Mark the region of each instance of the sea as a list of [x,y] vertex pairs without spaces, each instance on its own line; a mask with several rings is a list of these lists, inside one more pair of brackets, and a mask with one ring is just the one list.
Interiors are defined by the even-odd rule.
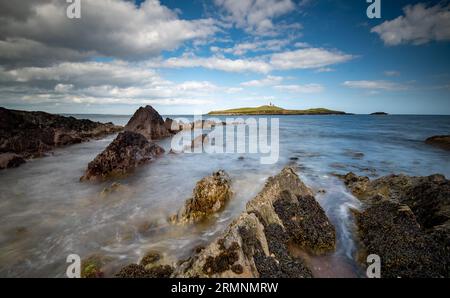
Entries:
[[[105,276],[112,276],[124,265],[137,262],[149,251],[163,252],[166,262],[174,263],[191,255],[196,247],[208,244],[222,233],[226,228],[245,208],[246,203],[258,194],[268,177],[275,175],[285,166],[293,166],[306,185],[316,192],[316,198],[337,230],[337,252],[321,257],[302,255],[318,277],[362,277],[364,273],[356,260],[357,245],[351,209],[365,208],[345,187],[336,175],[351,172],[374,179],[388,174],[402,174],[421,176],[439,173],[450,178],[450,152],[425,144],[424,140],[430,136],[450,134],[450,116],[394,115],[382,116],[356,115],[330,116],[277,116],[279,123],[279,157],[275,164],[262,164],[259,153],[225,153],[221,154],[197,153],[168,154],[141,168],[127,178],[101,183],[88,183],[79,181],[88,164],[114,139],[115,134],[102,139],[57,149],[46,157],[32,160],[18,168],[0,171],[0,277],[66,277],[67,255],[76,254],[83,259],[93,256],[101,257],[105,262]],[[178,211],[191,195],[197,181],[220,169],[225,170],[231,177],[234,196],[223,212],[200,224],[183,226],[170,225],[167,219]],[[77,118],[125,125],[132,116],[128,115],[70,115]],[[120,190],[107,193],[103,190],[115,182],[120,183]],[[157,141],[167,152],[171,149],[171,139]],[[192,116],[167,116],[173,118],[192,118]]]

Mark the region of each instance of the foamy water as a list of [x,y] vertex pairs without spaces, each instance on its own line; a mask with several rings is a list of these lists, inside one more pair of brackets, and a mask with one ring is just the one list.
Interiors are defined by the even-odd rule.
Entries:
[[[206,244],[219,235],[234,218],[245,209],[245,204],[261,190],[267,177],[277,174],[287,164],[296,166],[303,181],[315,191],[325,190],[315,196],[337,229],[338,245],[336,253],[331,256],[310,260],[321,276],[358,274],[358,267],[354,261],[353,222],[348,208],[359,208],[360,204],[332,174],[352,171],[373,177],[394,173],[405,173],[411,175],[426,175],[441,173],[449,177],[450,173],[449,153],[424,144],[423,140],[432,135],[446,134],[450,133],[450,116],[286,116],[280,118],[280,160],[274,165],[261,165],[259,156],[248,154],[190,154],[166,155],[121,181],[121,190],[105,195],[101,191],[113,181],[99,184],[80,183],[79,179],[89,162],[113,140],[114,136],[56,150],[52,156],[31,161],[19,168],[0,172],[0,276],[17,277],[39,276],[64,277],[67,255],[76,253],[83,257],[97,254],[109,258],[107,274],[112,274],[123,265],[137,261],[149,250],[160,250],[173,260],[189,256],[196,246]],[[200,225],[182,227],[168,225],[167,217],[176,213],[190,196],[197,180],[222,168],[232,177],[235,196],[225,210],[214,218]],[[91,116],[84,116],[95,120],[124,125],[130,116]],[[159,144],[168,150],[171,140],[163,140]]]

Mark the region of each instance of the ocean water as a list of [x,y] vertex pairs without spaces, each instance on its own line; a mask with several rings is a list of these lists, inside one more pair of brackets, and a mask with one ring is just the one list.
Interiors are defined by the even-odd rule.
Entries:
[[[344,174],[351,171],[374,178],[393,173],[402,173],[419,176],[440,173],[450,178],[450,152],[426,145],[423,141],[431,135],[450,134],[450,116],[372,116],[355,115],[351,116],[280,116],[280,157],[275,165],[262,165],[258,154],[168,154],[152,163],[141,168],[127,178],[119,180],[122,189],[106,195],[101,192],[114,181],[96,184],[78,182],[88,163],[112,141],[115,136],[58,149],[47,157],[33,160],[18,168],[0,172],[0,277],[65,277],[66,257],[70,254],[77,254],[84,258],[97,254],[108,260],[106,275],[113,275],[121,266],[138,261],[149,250],[163,251],[167,259],[175,261],[189,256],[195,247],[206,244],[219,235],[234,218],[245,209],[245,204],[261,190],[267,178],[278,173],[286,165],[295,165],[302,180],[315,191],[323,190],[315,196],[337,229],[338,247],[334,254],[322,257],[305,256],[316,275],[325,277],[348,276],[362,276],[355,259],[354,228],[349,208],[361,208],[360,204],[333,174]],[[167,223],[167,218],[176,213],[190,196],[197,180],[223,168],[233,179],[234,197],[222,213],[202,224],[189,226],[173,226]],[[124,125],[131,116],[93,115],[73,115],[77,117]],[[170,149],[170,138],[158,143],[166,149]]]

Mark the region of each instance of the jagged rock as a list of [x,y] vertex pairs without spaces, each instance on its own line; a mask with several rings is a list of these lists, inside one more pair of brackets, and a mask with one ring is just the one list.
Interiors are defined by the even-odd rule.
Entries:
[[436,146],[446,150],[450,150],[450,135],[444,135],[442,136],[435,136],[428,138],[425,142],[430,145]]
[[175,134],[181,131],[183,128],[182,124],[181,124],[174,120],[170,118],[167,118],[164,123],[164,125],[169,132],[173,134]]
[[0,154],[0,170],[10,168],[14,168],[19,166],[24,163],[25,163],[25,161],[22,156],[12,153],[2,153],[4,154]]
[[312,191],[302,183],[292,168],[285,168],[279,175],[269,178],[263,190],[252,200],[247,204],[246,211],[230,224],[225,233],[205,248],[189,259],[181,263],[174,273],[175,277],[218,277],[222,278],[233,277],[289,277],[293,278],[306,277],[312,277],[312,274],[302,260],[291,256],[287,245],[294,243],[311,252],[321,253],[335,249],[335,232],[321,208],[312,196]]
[[314,254],[321,254],[329,251],[333,251],[335,247],[335,230],[329,221],[325,213],[315,199],[312,190],[307,187],[299,178],[293,169],[288,167],[286,168],[278,175],[269,179],[264,188],[256,197],[247,204],[247,212],[255,212],[265,225],[275,224],[283,226],[291,240],[305,250]]
[[200,221],[223,209],[225,205],[230,199],[232,197],[231,184],[231,178],[223,171],[221,170],[214,173],[210,176],[204,178],[197,183],[193,191],[193,197],[187,200],[184,207],[179,212],[176,216],[172,217],[171,221],[175,223],[192,223]]
[[210,120],[198,120],[192,123],[192,128],[195,129],[211,129],[217,126],[223,126],[227,124],[224,122],[217,122]]
[[94,138],[100,138],[106,135],[120,131],[123,127],[116,126],[111,123],[104,124],[87,120],[83,120],[40,112],[29,112],[5,109],[0,107],[0,153],[8,153],[20,155],[24,159],[43,156],[47,152],[52,150],[57,147],[67,145],[78,143]]
[[378,253],[384,263],[384,277],[426,277],[449,276],[450,256],[450,181],[441,175],[434,175],[426,177],[411,177],[404,175],[391,175],[371,181],[366,177],[359,177],[350,173],[343,176],[346,184],[355,195],[368,205],[367,209],[362,212],[355,211],[358,229],[358,235],[361,242],[360,256],[363,261],[367,254]]
[[89,180],[104,180],[116,176],[121,176],[125,175],[139,166],[153,160],[158,156],[164,153],[164,149],[153,143],[151,143],[143,136],[140,134],[126,131],[119,134],[113,142],[89,164],[85,174],[81,178],[82,181]]
[[141,134],[149,140],[155,140],[171,136],[171,134],[166,127],[163,119],[159,113],[153,108],[147,105],[145,108],[142,107],[138,109],[129,121],[125,127],[125,130]]
[[345,175],[335,175],[337,176],[343,180],[346,186],[350,188],[355,196],[359,197],[360,199],[364,199],[363,196],[366,193],[368,185],[370,181],[368,177],[361,176],[357,176],[357,175],[351,172]]

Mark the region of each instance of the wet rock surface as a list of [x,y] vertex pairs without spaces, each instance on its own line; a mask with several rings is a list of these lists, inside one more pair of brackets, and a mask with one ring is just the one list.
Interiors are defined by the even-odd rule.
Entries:
[[150,162],[160,155],[164,153],[163,149],[157,145],[148,141],[145,137],[140,134],[126,131],[119,134],[113,142],[89,164],[85,174],[79,179],[83,181],[101,181],[112,177],[123,176],[134,170],[134,169],[143,164]]
[[104,277],[104,273],[102,269],[103,266],[108,262],[108,258],[103,257],[105,256],[95,254],[88,257],[81,262],[81,277],[84,278],[100,278]]
[[[312,277],[312,273],[301,259],[292,257],[288,248],[288,243],[296,243],[311,252],[319,254],[334,250],[336,238],[334,228],[327,219],[324,212],[314,198],[310,189],[303,184],[292,168],[285,168],[279,175],[269,178],[263,190],[252,200],[247,204],[246,211],[241,214],[239,218],[232,222],[222,236],[187,260],[183,262],[175,269],[174,276],[179,277],[290,277],[296,278]],[[304,228],[302,221],[313,226],[309,229]],[[310,216],[305,214],[311,211],[315,213]]]
[[171,136],[172,135],[169,130],[166,126],[167,125],[161,116],[154,108],[150,106],[146,106],[138,109],[129,121],[125,127],[125,130],[141,134],[149,140],[156,140]]
[[191,223],[198,222],[218,212],[223,209],[232,196],[231,185],[231,180],[227,173],[221,170],[214,173],[210,176],[204,178],[197,183],[193,191],[193,196],[186,201],[185,205],[176,216],[172,217],[171,221],[174,223]]
[[2,153],[4,154],[0,154],[0,170],[2,169],[13,168],[17,167],[26,162],[22,156],[14,153]]
[[425,141],[427,144],[435,146],[446,150],[450,150],[450,135],[443,135],[441,136],[434,136],[429,138]]
[[[0,154],[14,154],[19,156],[5,165],[13,167],[18,166],[25,159],[38,157],[42,157],[48,152],[58,147],[68,145],[79,143],[92,139],[101,137],[121,131],[122,127],[116,126],[111,123],[104,124],[87,120],[80,120],[73,117],[67,117],[41,112],[29,112],[5,109],[0,107]],[[6,158],[3,155],[2,159]]]
[[164,125],[169,132],[173,134],[175,134],[179,132],[183,129],[183,124],[176,121],[170,118],[168,118],[164,121]]
[[359,258],[364,261],[368,254],[378,254],[383,262],[382,272],[383,277],[450,277],[450,182],[443,175],[434,175],[426,177],[411,177],[403,175],[391,175],[371,181],[366,177],[360,177],[352,173],[342,176],[344,182],[355,195],[366,203],[366,209],[361,212],[355,211],[356,223],[358,227],[358,237],[361,243]]

